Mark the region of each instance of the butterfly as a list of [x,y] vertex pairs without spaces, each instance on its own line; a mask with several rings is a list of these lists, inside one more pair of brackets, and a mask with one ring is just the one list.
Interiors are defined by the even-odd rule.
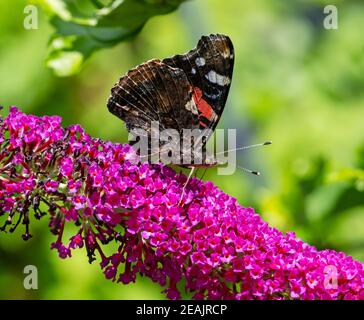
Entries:
[[[219,122],[225,106],[231,83],[234,64],[234,50],[232,42],[228,36],[219,34],[212,34],[208,36],[202,36],[195,48],[184,54],[179,54],[162,60],[154,59],[141,64],[127,72],[113,87],[107,105],[109,111],[124,121],[129,132],[138,132],[142,131],[148,139],[155,135],[151,124],[157,122],[162,130],[171,129],[182,137],[184,130],[189,129],[195,131],[193,146],[197,144],[201,147],[201,152],[198,157],[191,144],[185,143],[184,138],[178,138],[172,147],[185,160],[175,164],[192,169],[188,181],[195,168],[215,166],[220,164],[217,158],[206,151],[206,144]],[[166,141],[159,141],[160,153],[171,151],[171,144],[166,148]],[[149,141],[148,148],[148,155],[154,154]],[[128,141],[133,145],[135,141]],[[186,154],[190,154],[186,161]]]
[[[221,117],[228,96],[233,72],[234,60],[234,47],[228,36],[217,34],[202,36],[195,48],[186,53],[161,60],[155,59],[146,62],[128,71],[113,87],[107,105],[110,112],[124,121],[129,132],[133,132],[141,129],[149,139],[152,135],[151,122],[158,122],[162,130],[173,129],[182,136],[183,130],[189,129],[199,134],[193,138],[201,143],[202,153],[199,158],[191,149],[191,144],[183,143],[182,138],[175,144],[181,155],[192,153],[189,161],[175,164],[190,168],[215,166],[219,164],[218,160],[206,151],[206,143],[215,129]],[[163,147],[167,144],[160,141],[160,152],[163,153]],[[149,155],[152,151],[149,144]]]

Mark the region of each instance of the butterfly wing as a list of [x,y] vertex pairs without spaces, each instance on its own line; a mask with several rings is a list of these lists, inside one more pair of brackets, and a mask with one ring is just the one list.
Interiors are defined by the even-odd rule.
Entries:
[[161,129],[176,129],[179,133],[184,128],[198,128],[198,113],[196,105],[193,104],[193,89],[188,79],[185,74],[181,69],[173,68],[165,64],[158,60],[152,60],[138,66],[131,70],[116,83],[112,89],[107,104],[109,111],[124,121],[128,130],[139,129],[145,130],[150,135],[151,121],[158,121]]
[[162,62],[172,67],[180,69],[184,71],[194,90],[194,97],[199,113],[199,121],[201,129],[211,129],[212,132],[215,129],[224,109],[229,91],[233,72],[234,60],[234,49],[231,40],[225,35],[215,34],[217,35],[203,36],[199,41],[196,48],[183,55],[176,55],[170,58],[165,58]]
[[[151,60],[138,66],[131,70],[116,83],[112,90],[107,104],[109,111],[124,121],[129,132],[141,128],[149,138],[151,134],[151,121],[158,121],[161,130],[168,129],[176,129],[182,136],[183,129],[198,130],[199,136],[195,142],[202,143],[203,152],[205,153],[205,144],[217,125],[223,111],[229,91],[234,63],[234,51],[232,43],[227,36],[219,35],[204,36],[200,39],[196,48],[183,55],[178,55],[162,60]],[[190,150],[182,150],[183,154]]]

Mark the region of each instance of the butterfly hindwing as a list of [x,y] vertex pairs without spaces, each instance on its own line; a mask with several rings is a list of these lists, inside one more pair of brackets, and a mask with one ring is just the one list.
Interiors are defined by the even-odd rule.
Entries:
[[188,128],[198,128],[198,115],[196,105],[194,112],[189,111],[188,108],[192,101],[193,89],[188,79],[185,74],[181,69],[173,68],[165,64],[158,60],[151,60],[131,70],[124,76],[119,81],[112,89],[108,102],[109,111],[125,121],[128,130],[137,129],[142,129],[149,133],[150,131],[150,125],[152,121],[158,121],[161,129],[175,129],[179,132],[188,125]]

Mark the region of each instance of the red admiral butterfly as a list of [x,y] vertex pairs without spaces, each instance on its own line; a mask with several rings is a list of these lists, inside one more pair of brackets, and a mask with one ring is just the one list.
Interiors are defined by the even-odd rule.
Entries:
[[[234,49],[231,41],[228,36],[216,34],[202,37],[199,41],[196,48],[183,55],[178,55],[162,60],[153,59],[134,68],[121,78],[112,89],[107,105],[109,111],[124,121],[129,132],[139,129],[143,130],[149,138],[153,135],[151,123],[155,121],[164,129],[175,129],[182,137],[183,129],[198,130],[199,134],[195,138],[202,147],[202,156],[198,157],[193,150],[190,160],[177,163],[172,163],[189,168],[213,166],[219,164],[218,160],[213,156],[207,153],[205,146],[208,139],[216,127],[225,106],[230,86],[233,71],[234,59]],[[191,154],[191,146],[187,147],[180,138],[175,146],[183,157],[187,153]],[[163,153],[163,142],[160,142],[160,153]],[[153,153],[149,144],[149,156]]]

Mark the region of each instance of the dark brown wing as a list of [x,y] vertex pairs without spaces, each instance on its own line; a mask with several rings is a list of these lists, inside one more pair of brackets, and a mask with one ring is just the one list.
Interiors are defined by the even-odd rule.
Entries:
[[110,112],[125,121],[128,131],[139,128],[144,130],[150,134],[150,125],[152,121],[158,121],[161,130],[166,129],[176,129],[179,133],[184,128],[194,129],[199,127],[198,111],[193,99],[193,89],[184,71],[180,69],[170,67],[158,60],[152,60],[138,66],[130,71],[118,81],[112,89],[107,105]]
[[234,50],[231,40],[225,35],[215,34],[217,35],[203,36],[199,41],[196,48],[185,54],[177,55],[163,60],[162,62],[166,64],[184,71],[188,79],[194,88],[196,102],[199,110],[199,114],[201,129],[204,128],[214,130],[220,118],[225,106],[230,87],[233,72],[234,60]]

